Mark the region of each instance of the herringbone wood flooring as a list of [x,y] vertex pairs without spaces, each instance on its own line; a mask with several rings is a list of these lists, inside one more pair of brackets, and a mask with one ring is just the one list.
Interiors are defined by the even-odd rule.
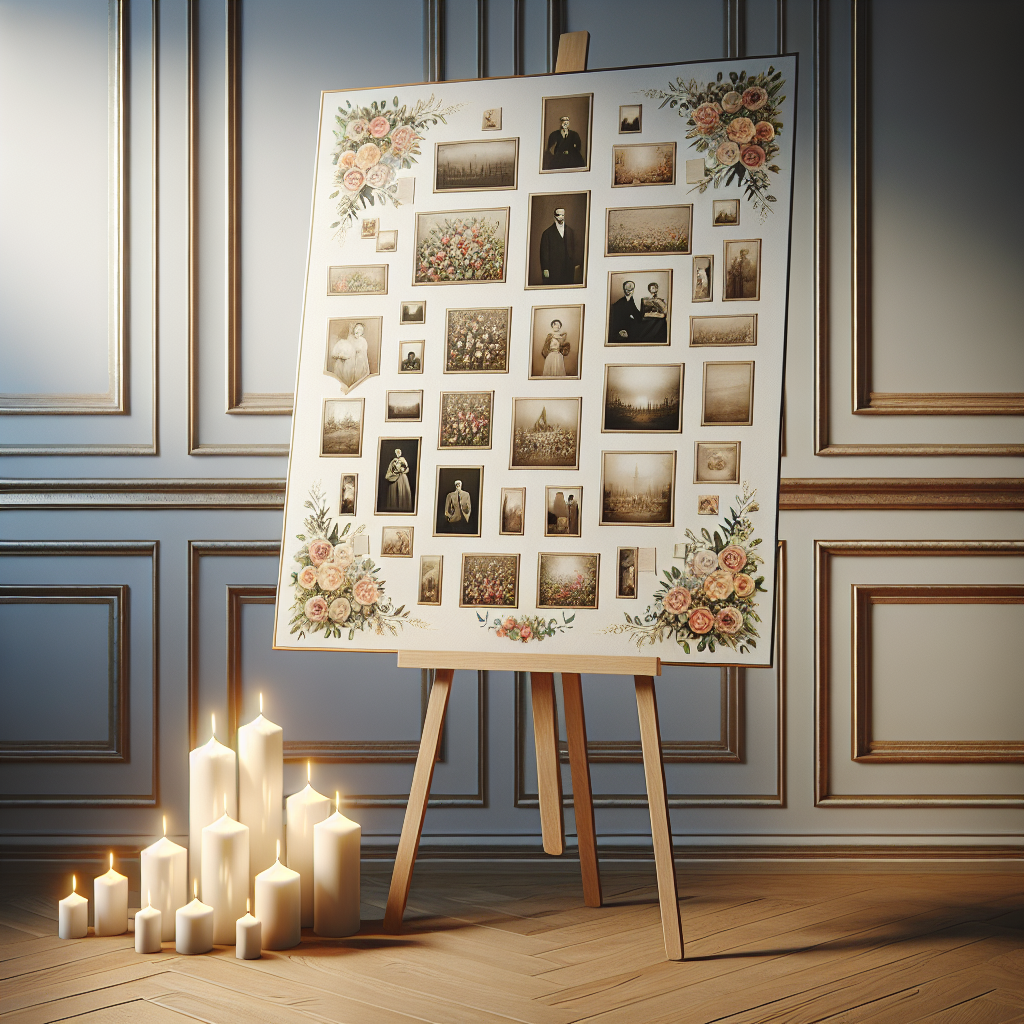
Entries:
[[300,947],[255,961],[236,961],[233,947],[217,947],[210,956],[178,957],[169,943],[160,955],[136,955],[132,936],[61,941],[56,934],[56,899],[66,893],[66,874],[6,867],[0,888],[0,1021],[22,1024],[72,1019],[90,1024],[205,1021],[221,1024],[308,1024],[312,1021],[394,1024],[430,1021],[442,1024],[569,1024],[578,1020],[603,1024],[813,1022],[991,1024],[1024,1020],[1024,968],[1020,872],[989,873],[744,870],[740,872],[681,870],[678,879],[687,958],[679,964],[664,961],[653,864],[605,865],[601,871],[608,905],[598,910],[583,907],[577,863],[460,864],[428,862],[417,868],[404,935],[385,935],[380,928],[389,877],[387,864],[364,868],[362,933],[348,940],[325,940],[306,932]]

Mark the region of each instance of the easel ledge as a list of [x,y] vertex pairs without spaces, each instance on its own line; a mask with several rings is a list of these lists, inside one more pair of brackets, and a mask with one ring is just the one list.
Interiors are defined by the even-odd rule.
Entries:
[[398,668],[492,670],[555,673],[587,673],[638,676],[661,676],[661,659],[657,657],[616,657],[589,655],[570,656],[563,654],[534,654],[514,652],[482,653],[443,651],[410,651],[400,650],[397,654]]

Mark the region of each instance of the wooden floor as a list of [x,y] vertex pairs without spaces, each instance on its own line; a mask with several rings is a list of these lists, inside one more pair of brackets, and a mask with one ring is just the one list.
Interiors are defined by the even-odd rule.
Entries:
[[885,872],[800,870],[680,871],[678,880],[687,958],[679,964],[664,961],[653,864],[605,865],[602,871],[608,905],[600,910],[583,907],[577,862],[467,864],[427,862],[416,869],[405,935],[387,936],[380,928],[388,881],[387,864],[364,870],[364,930],[351,940],[324,940],[305,932],[301,946],[254,961],[236,961],[233,947],[219,947],[207,956],[178,957],[169,943],[160,955],[136,955],[131,936],[63,941],[56,937],[56,899],[66,891],[66,875],[3,867],[0,888],[0,1021],[6,1022],[214,1022],[218,1024],[308,1024],[312,1021],[400,1024],[422,1021],[456,1024],[600,1022],[604,1024],[810,1022],[989,1024],[1024,1020],[1024,989],[1021,875],[1014,873]]

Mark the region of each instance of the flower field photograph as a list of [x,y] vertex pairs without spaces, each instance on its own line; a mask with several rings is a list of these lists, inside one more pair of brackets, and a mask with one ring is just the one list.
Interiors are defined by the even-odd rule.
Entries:
[[598,587],[600,555],[596,553],[585,554],[540,552],[538,556],[537,608],[575,608],[596,609],[598,605]]
[[450,373],[469,372],[488,372],[503,373],[508,371],[508,349],[511,308],[449,309],[446,315],[444,372]]
[[441,401],[438,449],[490,449],[493,400],[493,392],[442,392]]
[[328,271],[328,295],[387,295],[388,271],[387,265],[366,265],[364,266],[331,266]]
[[427,285],[466,283],[505,282],[506,273],[506,252],[508,236],[509,208],[416,214],[414,284]]
[[514,608],[518,607],[519,565],[519,554],[463,554],[462,559],[460,590],[460,607],[491,607]]

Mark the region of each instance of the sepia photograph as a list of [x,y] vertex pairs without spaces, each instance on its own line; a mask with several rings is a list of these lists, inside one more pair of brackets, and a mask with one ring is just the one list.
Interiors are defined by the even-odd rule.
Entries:
[[683,364],[608,364],[605,368],[602,432],[632,432],[673,433],[682,431],[681,411],[683,384]]
[[361,221],[361,239],[371,239],[375,238],[379,227],[379,218],[363,218]]
[[416,231],[413,285],[434,285],[497,282],[505,282],[509,218],[509,207],[489,209],[420,213],[415,214]]
[[439,606],[442,602],[441,596],[443,557],[439,555],[421,555],[419,563],[418,604]]
[[748,240],[729,240],[724,243],[724,263],[725,269],[723,295],[723,301],[751,301],[760,299],[760,258],[761,242],[758,238]]
[[322,420],[321,457],[361,457],[364,408],[364,399],[326,399],[323,405]]
[[695,462],[694,483],[739,483],[740,442],[695,442]]
[[469,467],[464,466],[444,467],[438,466],[436,478],[434,536],[458,536],[479,537],[481,533],[481,511],[483,466]]
[[445,332],[445,373],[479,373],[483,372],[504,373],[508,371],[508,347],[511,311],[511,307],[492,308],[450,309],[446,311]]
[[621,144],[612,146],[613,160],[613,174],[612,187],[627,187],[657,185],[674,185],[676,178],[676,142],[669,143]]
[[399,343],[399,373],[413,373],[418,374],[423,373],[423,367],[424,341],[407,341]]
[[398,230],[379,230],[376,236],[376,251],[381,252],[396,252],[398,245]]
[[719,495],[698,495],[698,500],[697,515],[710,515],[717,516],[719,513]]
[[712,211],[713,215],[712,222],[714,227],[731,227],[738,226],[740,222],[740,199],[727,199],[723,200],[712,200]]
[[519,570],[519,554],[484,553],[478,554],[464,554],[462,556],[460,587],[460,607],[505,608],[518,608]]
[[637,271],[608,272],[606,345],[670,345],[670,330],[672,279],[672,270],[641,270]]
[[538,306],[532,308],[532,341],[529,379],[579,379],[581,371],[581,350],[583,331],[584,305]]
[[757,314],[741,315],[690,316],[690,347],[730,347],[753,346],[757,344]]
[[627,599],[635,599],[637,595],[637,573],[638,551],[637,547],[618,547],[617,552],[616,598]]
[[477,392],[442,392],[440,398],[439,432],[438,449],[491,449],[491,427],[493,415],[493,391]]
[[590,170],[593,94],[576,95],[542,98],[542,119],[540,172],[558,172],[585,171]]
[[481,123],[481,130],[486,131],[497,131],[502,129],[502,107],[488,108],[483,111]]
[[707,302],[713,300],[713,270],[714,256],[709,255],[705,256],[694,256],[692,262],[692,302]]
[[643,207],[607,208],[606,221],[605,256],[654,254],[682,255],[691,253],[692,204]]
[[388,265],[363,265],[361,266],[333,266],[328,268],[328,295],[387,295]]
[[629,105],[620,105],[619,110],[619,123],[618,134],[633,134],[642,132],[642,104],[631,104]]
[[587,257],[589,246],[589,223],[590,191],[583,192],[537,193],[529,195],[526,289],[585,287],[587,276]]
[[607,452],[602,452],[602,504],[599,525],[673,526],[674,521],[675,474],[676,452]]
[[596,609],[598,605],[598,588],[600,555],[596,553],[575,553],[539,552],[538,559],[537,608],[573,608]]
[[435,168],[434,193],[516,189],[519,139],[492,139],[456,142],[439,142],[435,144]]
[[379,438],[378,445],[376,495],[374,515],[416,515],[418,500],[421,438],[417,437]]
[[417,422],[422,420],[423,390],[414,391],[386,391],[386,407],[385,422]]
[[546,517],[544,533],[545,537],[562,537],[577,538],[581,536],[581,521],[582,487],[546,486],[545,491]]
[[426,301],[418,300],[402,301],[400,308],[400,325],[417,325],[425,323],[426,315]]
[[380,552],[381,557],[394,557],[411,558],[413,554],[413,545],[414,527],[406,527],[384,526],[382,530],[382,536]]
[[380,369],[380,355],[382,331],[382,317],[347,318],[329,318],[325,356],[324,373],[335,377],[341,385],[343,393],[347,393],[368,377],[379,375]]
[[574,397],[546,399],[526,398],[513,398],[512,425],[512,442],[509,469],[579,468],[579,436],[581,409],[581,398]]
[[355,516],[357,508],[358,484],[358,475],[354,474],[342,474],[340,479],[339,514],[345,516]]
[[703,374],[702,426],[752,426],[753,407],[754,361],[733,362],[704,362]]
[[524,535],[526,489],[522,487],[502,487],[501,492],[501,499],[499,529],[499,535],[518,536]]

